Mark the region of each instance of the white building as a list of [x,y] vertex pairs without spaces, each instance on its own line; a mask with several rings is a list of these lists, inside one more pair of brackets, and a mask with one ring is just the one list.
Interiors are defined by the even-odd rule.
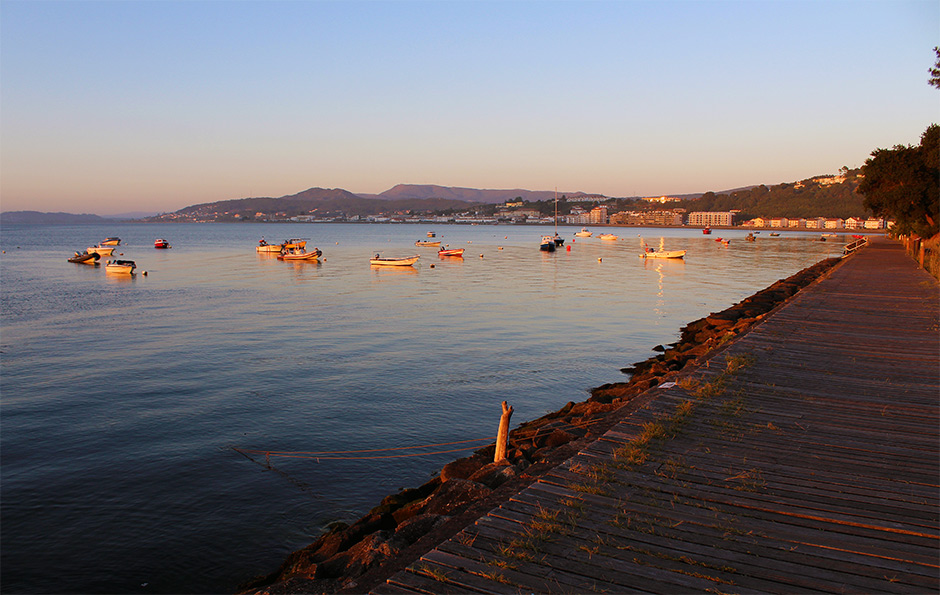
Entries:
[[733,214],[730,212],[693,212],[688,214],[688,225],[693,226],[731,226],[733,223]]

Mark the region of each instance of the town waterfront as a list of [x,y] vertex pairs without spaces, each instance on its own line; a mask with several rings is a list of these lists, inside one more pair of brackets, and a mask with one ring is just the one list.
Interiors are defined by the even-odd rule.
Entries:
[[[577,228],[559,227],[571,250],[539,253],[538,238],[552,228],[513,226],[318,224],[124,224],[109,226],[5,226],[0,232],[0,309],[2,313],[0,429],[3,592],[229,593],[246,578],[273,570],[289,552],[312,542],[331,521],[356,519],[389,493],[421,484],[460,452],[408,458],[276,459],[273,471],[238,454],[232,447],[267,450],[346,451],[453,442],[494,436],[502,399],[511,402],[515,425],[584,398],[591,387],[623,379],[619,369],[649,356],[651,347],[676,340],[681,325],[723,308],[823,258],[840,254],[845,235],[820,242],[818,233],[792,233],[745,242],[746,230],[717,230],[709,237],[694,229],[597,228],[620,235],[618,242],[572,237]],[[74,252],[115,234],[124,240],[116,251],[137,262],[139,274],[129,279],[65,261]],[[300,236],[324,252],[324,263],[285,263],[254,251],[260,236],[272,242]],[[413,246],[432,229],[444,244],[467,249],[463,259],[438,259],[434,249]],[[387,256],[422,255],[415,269],[373,269],[367,260],[378,251]],[[653,247],[688,250],[685,261],[643,260],[639,234]],[[169,239],[172,250],[153,250],[156,237]],[[729,247],[713,240],[719,236],[732,238]]]

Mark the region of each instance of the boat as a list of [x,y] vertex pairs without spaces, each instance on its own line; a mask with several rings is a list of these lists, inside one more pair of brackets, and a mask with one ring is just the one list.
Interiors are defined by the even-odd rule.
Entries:
[[256,247],[256,251],[260,253],[279,253],[282,249],[282,244],[271,244],[267,243],[265,239],[263,238],[259,241],[259,245]]
[[457,257],[462,257],[465,250],[464,248],[458,249],[448,249],[442,248],[438,251],[438,255],[442,257],[448,257],[452,256]]
[[747,241],[753,242],[757,240],[756,239],[753,233],[748,233],[745,239]]
[[564,239],[558,234],[557,229],[557,186],[555,190],[554,201],[554,233],[553,240],[556,247],[564,245]]
[[685,250],[679,250],[667,251],[662,249],[655,251],[648,247],[647,251],[643,255],[644,258],[654,258],[677,259],[682,259],[687,251]]
[[428,238],[433,238],[436,236],[435,232],[430,231],[426,234]]
[[771,232],[769,235],[769,236],[774,237],[779,237],[780,235],[780,233],[776,232]]
[[291,250],[299,248],[304,249],[306,245],[306,240],[298,238],[294,238],[286,240],[281,245],[281,250]]
[[556,247],[553,236],[547,235],[542,236],[540,243],[540,251],[554,252]]
[[101,256],[111,256],[115,248],[112,246],[104,246],[96,245],[86,249],[86,252],[91,253],[95,253]]
[[598,239],[603,240],[617,240],[618,236],[614,234],[608,233],[598,234]]
[[426,247],[438,247],[441,245],[441,241],[421,241],[419,240],[415,242],[415,246]]
[[69,262],[91,265],[97,265],[100,257],[99,253],[93,252],[90,253],[86,251],[81,253],[76,251],[74,256],[68,259]]
[[167,240],[157,238],[154,243],[154,248],[159,249],[167,249],[172,248]]
[[641,240],[644,249],[643,258],[683,259],[687,251],[685,250],[674,250],[668,251],[661,247],[657,251],[650,247],[649,247],[645,240]]
[[277,260],[290,261],[317,261],[322,254],[322,252],[317,248],[310,252],[306,252],[304,248],[295,248],[288,251],[284,251],[277,256]]
[[711,230],[709,227],[705,227],[704,229],[703,227],[702,233],[706,235],[710,235],[711,234]]
[[137,264],[131,260],[115,260],[107,262],[106,269],[107,272],[123,274],[133,274]]
[[575,233],[574,236],[579,237],[591,237],[593,233],[586,228],[582,228],[580,231]]
[[104,241],[100,242],[100,245],[105,246],[116,246],[120,244],[121,240],[117,237],[107,237]]
[[370,264],[374,266],[413,266],[419,259],[418,255],[407,257],[396,258],[392,257],[381,257],[378,253],[370,260]]

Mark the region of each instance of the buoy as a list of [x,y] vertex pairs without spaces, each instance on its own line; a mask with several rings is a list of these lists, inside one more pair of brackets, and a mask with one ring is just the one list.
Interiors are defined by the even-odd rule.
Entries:
[[148,272],[147,271],[143,271],[143,276],[147,276],[148,274]]
[[430,264],[430,268],[435,268],[435,265],[434,264]]
[[599,257],[598,260],[598,262],[602,262],[602,258]]
[[498,250],[503,250],[503,248],[504,247],[500,246],[499,245]]
[[504,239],[508,239],[508,236],[504,236]]
[[569,252],[571,251],[571,246],[569,246],[571,245],[567,246],[566,250]]
[[482,253],[479,255],[481,259],[482,257],[483,259],[484,255]]

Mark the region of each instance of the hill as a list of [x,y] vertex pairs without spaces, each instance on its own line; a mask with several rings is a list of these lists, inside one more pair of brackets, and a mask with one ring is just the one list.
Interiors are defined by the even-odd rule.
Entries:
[[0,213],[0,224],[4,225],[15,224],[40,225],[62,225],[108,223],[114,222],[115,219],[105,218],[92,214],[73,214],[61,212],[49,213],[34,211],[9,211]]
[[[554,191],[534,191],[522,189],[479,189],[430,185],[400,184],[375,196],[380,199],[391,200],[414,199],[443,199],[468,202],[485,203],[497,203],[509,201],[519,198],[527,201],[552,200],[554,196]],[[569,193],[569,197],[575,196]],[[575,193],[581,195],[584,193]]]

